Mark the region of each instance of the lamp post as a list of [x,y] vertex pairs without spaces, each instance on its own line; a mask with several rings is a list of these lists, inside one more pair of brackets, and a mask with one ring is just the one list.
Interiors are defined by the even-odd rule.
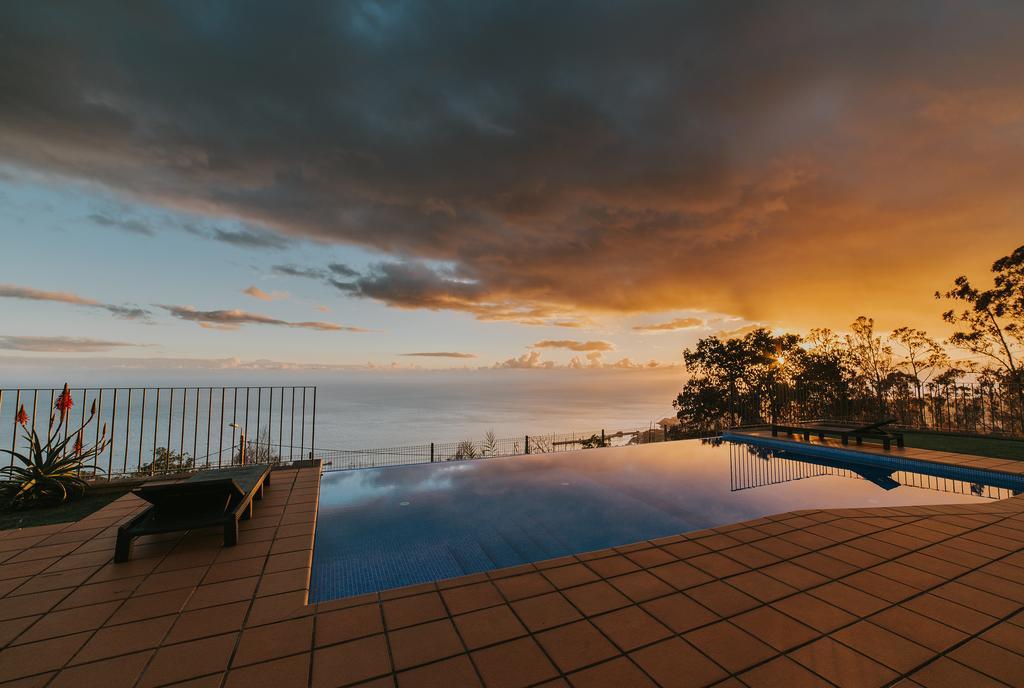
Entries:
[[238,423],[232,423],[228,426],[240,430],[240,465],[246,465],[246,458],[245,454],[246,450],[246,444],[244,431]]

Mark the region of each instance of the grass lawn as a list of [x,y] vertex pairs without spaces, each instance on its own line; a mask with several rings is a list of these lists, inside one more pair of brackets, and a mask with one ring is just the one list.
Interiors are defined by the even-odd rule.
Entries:
[[904,432],[905,446],[939,451],[963,453],[995,458],[1002,458],[1024,460],[1024,441],[928,433],[922,433]]
[[66,504],[16,511],[0,511],[0,530],[4,530],[76,521],[96,511],[125,494],[129,490],[106,490],[99,492],[90,492],[80,499]]

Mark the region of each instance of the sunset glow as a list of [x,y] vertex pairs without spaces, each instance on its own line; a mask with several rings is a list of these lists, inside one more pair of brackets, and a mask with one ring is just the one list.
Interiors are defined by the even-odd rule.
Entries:
[[72,4],[53,11],[27,5],[0,10],[4,72],[0,124],[0,227],[6,257],[0,289],[4,357],[229,360],[338,366],[652,368],[678,365],[681,350],[701,337],[759,326],[799,332],[824,325],[842,333],[859,314],[874,317],[881,331],[905,324],[946,336],[934,295],[959,274],[978,274],[1020,242],[1023,213],[1020,6],[985,13],[968,3],[901,3],[891,6],[770,3],[742,12],[714,5],[460,5],[447,12],[429,5],[358,2],[335,5],[134,6],[107,13]]

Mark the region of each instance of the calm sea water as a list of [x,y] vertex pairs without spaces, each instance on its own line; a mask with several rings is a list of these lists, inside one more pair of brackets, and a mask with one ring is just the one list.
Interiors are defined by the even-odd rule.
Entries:
[[[175,370],[38,370],[0,371],[0,387],[60,387],[65,380],[74,386],[249,386],[316,385],[318,389],[316,443],[318,447],[354,449],[478,439],[491,430],[500,438],[529,434],[607,431],[644,427],[674,413],[671,404],[681,383],[680,371],[573,371],[565,370],[312,372],[308,371]],[[9,397],[0,410],[0,435],[8,435],[13,405]]]

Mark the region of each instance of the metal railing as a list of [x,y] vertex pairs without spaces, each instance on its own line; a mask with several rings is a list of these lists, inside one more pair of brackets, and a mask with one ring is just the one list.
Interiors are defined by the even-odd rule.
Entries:
[[315,456],[324,462],[325,470],[340,470],[481,459],[532,454],[540,454],[592,448],[643,444],[666,441],[665,432],[657,426],[637,429],[610,431],[603,430],[570,433],[536,434],[498,438],[488,433],[483,439],[382,448],[360,449],[337,449],[315,448]]
[[[730,475],[730,491],[739,491],[824,476],[837,476],[864,481],[865,477],[850,469],[814,463],[810,460],[801,460],[776,455],[772,449],[739,443],[729,443]],[[949,493],[969,495],[996,500],[1008,498],[1018,494],[1020,490],[928,474],[901,470],[891,472],[891,478],[901,485]]]
[[[82,471],[105,480],[189,471],[238,463],[244,451],[247,462],[288,462],[308,458],[316,438],[316,386],[233,387],[182,387],[90,387],[69,389],[73,404],[63,431],[64,436],[86,422],[94,402],[97,415],[84,427],[85,444],[109,442],[95,459],[95,468]],[[0,388],[0,447],[14,451],[27,449],[26,431],[36,430],[44,442],[54,405],[63,390],[47,388]],[[26,416],[24,427],[19,421],[19,410],[23,408]]]
[[825,387],[780,385],[765,393],[749,393],[729,400],[716,429],[774,422],[787,423],[815,419],[830,419],[868,422],[891,417],[903,428],[1009,436],[1024,436],[1021,390],[1020,385],[971,383],[942,386],[928,386],[919,391],[903,388],[888,391],[880,395],[839,392]]

